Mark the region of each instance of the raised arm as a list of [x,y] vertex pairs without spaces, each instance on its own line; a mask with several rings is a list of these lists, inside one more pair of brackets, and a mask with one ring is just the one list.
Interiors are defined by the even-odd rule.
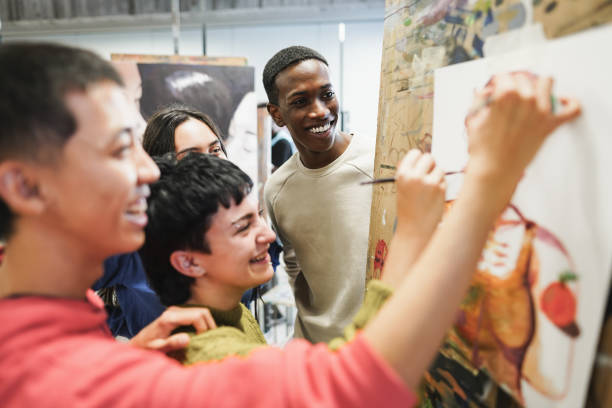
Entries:
[[[557,114],[552,113],[550,102],[552,83],[550,78],[533,78],[518,74],[498,75],[488,87],[479,94],[474,106],[478,106],[467,119],[470,158],[466,171],[464,185],[453,207],[398,290],[364,331],[366,339],[400,375],[409,387],[415,387],[434,356],[445,333],[451,324],[469,283],[489,231],[494,221],[509,200],[525,168],[535,155],[547,136],[558,126],[577,117],[580,112],[578,102],[561,97],[563,109]],[[405,157],[396,174],[398,192],[406,191],[410,188],[409,178],[405,177]],[[388,266],[399,265],[408,254],[395,247],[388,252]],[[398,208],[398,226],[395,239],[408,239],[410,235],[399,215],[403,213]],[[398,201],[404,195],[398,193]]]
[[403,281],[431,238],[440,221],[444,208],[444,196],[446,185],[443,172],[435,163],[431,155],[417,150],[410,150],[400,165],[397,174],[398,179],[397,200],[397,216],[398,220],[396,232],[390,244],[389,254],[396,254],[386,259],[381,280],[392,287],[396,287]]

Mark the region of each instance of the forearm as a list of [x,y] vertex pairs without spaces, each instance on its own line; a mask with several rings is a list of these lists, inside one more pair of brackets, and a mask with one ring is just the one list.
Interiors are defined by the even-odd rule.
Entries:
[[[410,388],[416,386],[438,348],[441,340],[455,317],[458,306],[466,291],[491,226],[511,195],[512,188],[492,184],[493,178],[469,177],[466,173],[466,182],[458,199],[406,279],[372,322],[364,330],[365,335],[372,345],[400,375]],[[395,247],[393,252],[389,252],[389,259],[402,255],[402,248]]]
[[425,248],[431,236],[430,234],[420,234],[415,231],[405,230],[400,225],[389,246],[389,254],[393,254],[393,256],[388,256],[385,263],[381,279],[381,281],[390,286],[396,288],[402,283],[406,276],[406,271],[412,268],[412,267]]

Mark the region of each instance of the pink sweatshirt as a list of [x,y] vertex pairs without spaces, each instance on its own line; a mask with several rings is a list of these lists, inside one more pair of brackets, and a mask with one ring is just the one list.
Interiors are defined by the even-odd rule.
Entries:
[[110,336],[101,300],[90,290],[87,301],[31,296],[14,297],[0,300],[0,404],[4,407],[206,407],[402,407],[415,405],[415,396],[403,384],[397,376],[375,353],[361,335],[337,352],[330,352],[325,344],[312,345],[302,340],[295,340],[283,350],[271,347],[256,351],[247,358],[229,357],[222,362],[198,364],[190,367],[184,367],[160,353],[141,350],[117,342]]

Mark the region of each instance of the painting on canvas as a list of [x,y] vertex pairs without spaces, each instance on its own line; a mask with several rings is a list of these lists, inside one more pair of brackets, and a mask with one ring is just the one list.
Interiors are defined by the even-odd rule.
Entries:
[[[432,152],[438,164],[446,171],[463,171],[467,158],[467,140],[464,123],[475,90],[481,89],[496,72],[526,71],[536,75],[552,76],[555,80],[555,94],[576,96],[583,104],[583,115],[576,122],[562,127],[552,134],[525,173],[509,205],[499,218],[487,241],[470,288],[459,310],[454,328],[449,333],[438,358],[426,376],[425,399],[433,403],[469,402],[469,406],[487,405],[487,382],[496,382],[519,403],[529,407],[582,407],[586,393],[609,287],[612,253],[612,183],[608,180],[612,170],[609,117],[612,110],[611,55],[605,52],[612,37],[612,26],[605,26],[517,52],[443,68],[436,71]],[[451,206],[461,182],[461,175],[448,179],[447,206]]]

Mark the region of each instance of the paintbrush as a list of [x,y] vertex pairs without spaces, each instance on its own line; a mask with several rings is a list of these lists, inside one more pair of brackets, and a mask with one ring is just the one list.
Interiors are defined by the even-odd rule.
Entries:
[[[375,179],[368,181],[360,182],[360,185],[366,185],[384,183],[391,183],[396,181],[394,177],[389,177],[391,178],[383,178]],[[452,171],[448,172],[444,172],[445,176],[461,173],[463,172],[461,171]]]

